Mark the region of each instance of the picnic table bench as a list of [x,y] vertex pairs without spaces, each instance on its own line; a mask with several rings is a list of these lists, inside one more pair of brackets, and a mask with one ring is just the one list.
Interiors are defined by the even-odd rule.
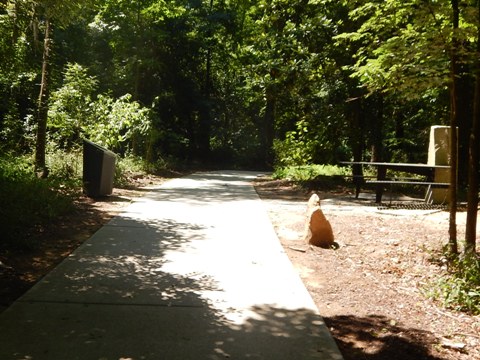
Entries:
[[[451,167],[447,165],[434,165],[424,164],[402,163],[374,162],[361,161],[359,162],[340,162],[344,165],[351,165],[353,172],[353,179],[356,189],[356,193],[355,197],[358,198],[361,186],[364,183],[376,185],[376,203],[381,203],[381,201],[385,185],[391,186],[395,184],[408,185],[417,185],[428,186],[429,188],[448,188],[450,184],[445,182],[435,182],[435,172],[439,169],[448,169]],[[424,179],[419,179],[395,177],[387,178],[387,170],[392,170],[419,175],[424,176]],[[358,171],[358,169],[364,166],[371,166],[376,167],[377,173],[375,178],[364,177],[362,171]]]

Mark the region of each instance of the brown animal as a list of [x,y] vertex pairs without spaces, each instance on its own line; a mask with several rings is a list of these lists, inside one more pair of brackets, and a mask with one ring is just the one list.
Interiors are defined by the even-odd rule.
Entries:
[[307,218],[305,228],[305,241],[309,244],[325,248],[331,248],[334,244],[334,237],[331,225],[323,213],[320,207],[320,200],[317,194],[313,194],[310,198],[307,205]]

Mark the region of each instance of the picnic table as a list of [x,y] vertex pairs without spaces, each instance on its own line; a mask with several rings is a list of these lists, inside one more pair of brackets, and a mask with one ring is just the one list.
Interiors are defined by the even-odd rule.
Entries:
[[[438,169],[450,169],[450,166],[446,165],[435,165],[416,163],[392,163],[386,162],[350,161],[348,162],[341,162],[341,164],[352,166],[353,174],[353,181],[356,187],[356,198],[358,198],[361,186],[364,183],[376,185],[376,203],[381,203],[381,201],[385,185],[401,184],[406,185],[420,185],[427,186],[430,188],[447,187],[451,184],[444,182],[435,182],[435,174]],[[424,179],[408,178],[394,177],[386,178],[387,170],[392,170],[424,176]],[[358,171],[364,166],[371,166],[376,168],[377,170],[376,178],[365,180],[362,171]]]

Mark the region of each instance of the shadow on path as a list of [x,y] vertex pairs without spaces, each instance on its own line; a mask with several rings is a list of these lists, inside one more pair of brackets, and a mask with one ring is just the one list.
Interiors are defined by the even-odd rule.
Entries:
[[[288,276],[294,269],[272,268],[275,264],[282,265],[285,255],[274,247],[273,232],[262,207],[249,203],[257,198],[252,187],[241,176],[229,175],[227,184],[223,183],[225,176],[200,174],[183,180],[181,188],[163,187],[147,198],[141,199],[127,211],[102,228],[0,316],[0,359],[58,360],[69,359],[135,360],[146,359],[192,360],[205,359],[341,359],[321,317],[302,296],[306,290]],[[210,219],[210,215],[224,216],[229,233]],[[248,228],[243,221],[267,226],[266,231]],[[281,288],[272,283],[271,274],[277,274],[283,278]],[[229,216],[232,210],[241,210],[242,217]],[[197,179],[209,181],[199,189]],[[189,205],[184,210],[180,203]],[[250,247],[257,244],[256,252]]]

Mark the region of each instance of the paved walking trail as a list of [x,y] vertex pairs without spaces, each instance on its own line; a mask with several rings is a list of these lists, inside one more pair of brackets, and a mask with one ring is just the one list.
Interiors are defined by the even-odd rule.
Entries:
[[135,360],[152,359],[156,360],[251,359],[342,359],[338,350],[315,305],[278,241],[263,205],[250,183],[259,173],[223,171],[197,174],[169,181],[136,200],[120,215],[110,221],[27,293],[0,315],[0,359],[44,360]]

